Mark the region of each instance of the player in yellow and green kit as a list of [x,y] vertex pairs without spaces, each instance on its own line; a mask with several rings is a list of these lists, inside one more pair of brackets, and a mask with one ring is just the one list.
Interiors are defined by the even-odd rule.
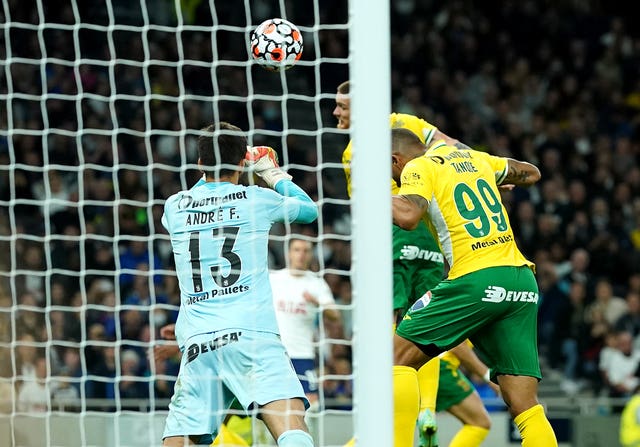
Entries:
[[[396,225],[393,226],[393,282],[394,294],[393,299],[394,321],[398,321],[412,303],[442,280],[444,271],[444,260],[437,243],[424,224],[411,231],[404,230]],[[421,437],[420,447],[437,447],[437,443],[435,415],[440,366],[438,359],[434,359],[419,371],[421,396],[419,433]],[[468,147],[441,132],[434,126],[422,119],[408,114],[392,113],[389,118],[390,128],[404,128],[410,130],[424,143],[428,143],[434,138],[443,139],[462,148]],[[350,128],[350,83],[346,81],[338,86],[336,98],[336,106],[333,112],[338,121],[337,127],[343,129]],[[350,142],[341,156],[347,182],[347,190],[351,197],[351,167],[352,143]],[[396,193],[399,187],[395,180],[390,179],[391,193]],[[396,446],[407,441],[396,440]]]
[[448,277],[413,305],[405,315],[394,336],[394,370],[402,374],[394,374],[395,427],[408,433],[413,431],[412,419],[418,416],[419,397],[417,369],[437,355],[469,338],[491,366],[491,379],[497,382],[521,435],[523,447],[557,447],[557,440],[542,407],[537,400],[537,386],[541,377],[538,357],[536,328],[538,289],[533,270],[535,266],[523,256],[517,247],[506,211],[501,201],[498,185],[528,186],[540,180],[539,170],[533,164],[495,156],[473,150],[461,150],[442,141],[433,141],[424,155],[425,146],[415,134],[403,129],[392,129],[392,152],[402,153],[411,160],[401,167],[401,187],[398,195],[393,196],[392,208],[394,223],[406,229],[414,228],[423,220],[438,238],[440,247],[450,267]]
[[619,438],[622,447],[640,447],[640,394],[635,394],[626,404],[621,414]]
[[[499,392],[499,387],[489,381],[489,369],[477,356],[471,348],[471,343],[467,340],[439,356],[440,362],[436,404],[436,411],[447,411],[460,420],[463,425],[450,442],[448,447],[479,447],[489,432],[491,422],[488,413],[474,387],[458,367],[462,363],[468,371],[476,374],[492,384],[494,391]],[[400,178],[402,169],[416,154],[412,153],[408,156],[395,148],[392,152],[392,178]],[[412,445],[411,433],[401,430],[397,430],[396,445]],[[394,287],[396,280],[402,284],[408,284],[412,283],[412,277],[408,275],[402,278],[394,277]],[[426,289],[420,288],[415,290],[430,290],[436,285],[432,285]],[[394,265],[394,275],[398,268]],[[419,391],[424,392],[422,386]],[[418,421],[422,423],[420,415]],[[402,369],[396,372],[403,373]],[[427,438],[422,434],[422,438]]]

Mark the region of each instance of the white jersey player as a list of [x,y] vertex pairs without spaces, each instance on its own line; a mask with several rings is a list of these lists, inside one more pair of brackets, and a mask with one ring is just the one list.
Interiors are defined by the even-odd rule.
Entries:
[[335,321],[340,319],[339,311],[327,307],[335,304],[334,297],[326,281],[316,273],[309,270],[313,257],[313,247],[310,241],[294,238],[289,241],[287,261],[288,268],[270,272],[270,280],[273,292],[273,302],[282,341],[289,355],[307,396],[312,403],[318,400],[316,369],[316,350],[314,344],[317,332],[318,316],[322,325],[322,316]]

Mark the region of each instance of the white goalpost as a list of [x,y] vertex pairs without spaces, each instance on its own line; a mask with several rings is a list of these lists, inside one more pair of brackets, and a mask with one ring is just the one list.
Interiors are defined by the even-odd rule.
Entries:
[[[311,226],[276,226],[270,237],[271,267],[285,265],[284,245],[293,234],[316,242],[316,268],[330,285],[344,319],[343,328],[326,329],[320,320],[317,340],[320,407],[308,418],[317,447],[341,446],[355,434],[359,445],[392,445],[391,340],[391,244],[389,178],[389,1],[372,6],[365,0],[326,3],[322,1],[120,0],[90,1],[2,0],[0,6],[0,239],[0,397],[0,446],[158,446],[178,365],[175,360],[153,361],[154,346],[163,345],[158,329],[176,319],[179,301],[170,241],[159,220],[167,196],[192,186],[198,178],[196,140],[202,127],[214,121],[229,121],[247,131],[250,144],[272,145],[279,151],[281,163],[320,206],[319,220]],[[248,34],[257,24],[270,17],[287,18],[299,27],[304,37],[304,54],[296,66],[285,72],[269,72],[250,61]],[[353,133],[338,130],[332,113],[337,85],[350,78],[353,91]],[[347,197],[340,154],[353,137],[353,201]],[[265,439],[254,439],[254,445],[271,445]]]
[[[392,327],[390,310],[392,306],[391,263],[391,201],[388,180],[390,176],[390,134],[388,116],[391,110],[390,87],[390,41],[389,4],[385,1],[377,3],[375,7],[365,0],[352,0],[350,4],[351,79],[353,85],[351,94],[353,141],[352,209],[353,221],[353,278],[355,306],[354,315],[355,429],[357,444],[362,446],[393,445],[393,423],[391,366],[391,332],[380,329]],[[370,61],[376,61],[373,68]]]

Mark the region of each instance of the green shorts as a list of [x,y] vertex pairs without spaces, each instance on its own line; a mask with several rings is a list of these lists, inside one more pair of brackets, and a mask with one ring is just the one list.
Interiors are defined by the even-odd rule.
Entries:
[[397,330],[398,335],[414,343],[426,354],[433,357],[444,351],[452,348],[469,338],[491,369],[492,377],[498,374],[523,375],[541,378],[537,347],[537,327],[538,289],[534,274],[528,266],[515,267],[505,266],[484,269],[450,280],[444,280],[428,294],[417,301],[405,315]]
[[474,387],[468,378],[455,366],[445,360],[441,360],[440,365],[440,374],[437,397],[436,404],[436,411],[445,411],[461,402],[474,392]]
[[422,220],[416,229],[410,231],[404,230],[397,226],[393,225],[393,310],[399,310],[402,315],[419,298],[434,287],[443,279],[444,265],[444,258],[437,243]]

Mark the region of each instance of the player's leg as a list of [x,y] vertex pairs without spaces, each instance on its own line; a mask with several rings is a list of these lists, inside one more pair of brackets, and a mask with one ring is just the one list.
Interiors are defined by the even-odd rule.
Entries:
[[313,441],[304,419],[305,411],[305,405],[303,399],[283,399],[270,402],[260,407],[260,413],[263,421],[279,447],[313,447]]
[[491,422],[487,411],[473,385],[465,375],[458,368],[457,360],[452,354],[446,353],[441,360],[440,379],[436,407],[437,411],[447,411],[461,421],[463,425],[450,442],[449,447],[479,447],[489,431]]
[[215,368],[211,353],[204,354],[192,347],[198,346],[209,341],[211,335],[203,335],[190,339],[189,355],[182,355],[180,369],[170,404],[163,435],[163,446],[180,447],[187,445],[201,445],[208,446],[213,442],[212,433],[221,425],[225,411],[231,403],[233,397],[220,379],[221,375]]
[[537,399],[538,379],[533,377],[510,375],[499,375],[498,380],[505,401],[522,437],[522,447],[557,447],[557,441],[553,430],[545,414],[543,407],[539,403]]
[[[474,329],[476,324],[470,316],[465,302],[462,307],[455,305],[467,288],[459,286],[453,281],[443,281],[435,288],[416,301],[404,316],[396,331],[394,338],[394,419],[396,447],[413,446],[412,440],[415,427],[413,421],[418,415],[420,404],[420,395],[417,371],[427,362],[451,346],[456,346],[468,336],[468,331]],[[422,446],[431,441],[420,431]]]
[[525,267],[501,267],[490,269],[474,278],[479,286],[490,288],[498,285],[504,292],[504,296],[512,296],[510,302],[505,299],[498,301],[493,296],[486,299],[486,309],[494,309],[501,317],[485,327],[481,334],[471,340],[492,366],[492,374],[497,377],[503,397],[519,429],[524,447],[557,447],[557,441],[552,428],[537,398],[538,382],[541,378],[537,347],[537,284],[532,271]]
[[474,389],[463,401],[450,407],[447,411],[463,423],[463,425],[450,442],[449,447],[479,447],[488,434],[491,427],[491,421],[488,413],[482,402],[481,398]]
[[279,446],[288,447],[313,447],[313,441],[304,419],[308,403],[301,384],[278,335],[272,333],[243,331],[241,343],[226,345],[230,348],[227,360],[233,355],[237,362],[228,362],[226,384],[245,409],[257,404],[260,411],[260,416]]
[[416,422],[418,418],[420,406],[420,393],[417,370],[423,365],[430,360],[414,343],[396,334],[394,338],[393,394],[394,398],[394,447],[413,447]]
[[440,368],[440,358],[434,357],[418,369],[418,380],[420,396],[420,408],[418,420],[418,428],[420,437],[419,447],[434,447],[438,446],[437,434],[436,411],[436,402],[439,388]]

